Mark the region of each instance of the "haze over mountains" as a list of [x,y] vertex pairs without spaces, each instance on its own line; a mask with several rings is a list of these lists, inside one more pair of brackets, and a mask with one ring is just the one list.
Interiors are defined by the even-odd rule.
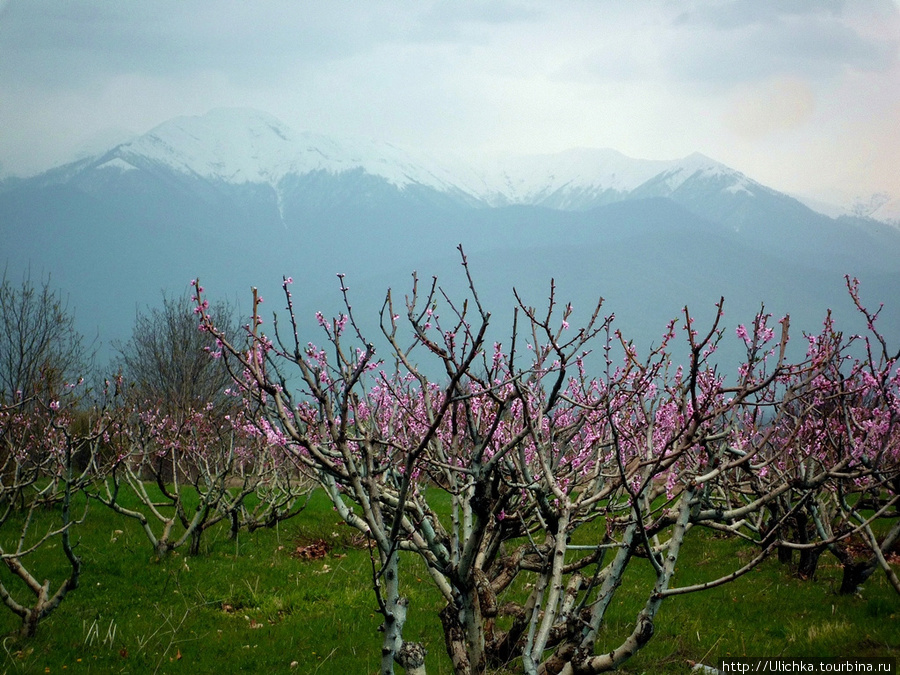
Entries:
[[462,243],[500,336],[508,336],[514,285],[531,305],[545,304],[551,277],[556,279],[560,299],[587,313],[600,295],[624,332],[642,344],[658,341],[666,321],[688,303],[700,321],[712,319],[712,303],[724,294],[729,326],[748,322],[763,300],[775,314],[791,312],[794,327],[816,331],[828,307],[850,322],[853,313],[842,282],[844,273],[862,279],[864,300],[887,303],[882,329],[900,337],[900,310],[895,299],[900,283],[900,229],[868,218],[830,218],[701,154],[674,161],[634,160],[610,149],[578,149],[550,156],[515,158],[480,167],[410,152],[384,142],[333,138],[292,130],[260,111],[223,109],[198,117],[174,118],[131,142],[28,179],[8,179],[0,183],[0,231],[9,275],[16,279],[28,265],[33,276],[50,273],[54,284],[68,294],[83,330],[106,343],[129,336],[136,307],[159,304],[161,288],[178,295],[199,274],[211,297],[245,301],[250,285],[262,287],[273,308],[282,274],[294,277],[306,311],[338,311],[337,272],[346,273],[356,313],[373,327],[387,286],[406,294],[413,269],[426,279],[435,274],[455,293],[465,289],[455,245]]

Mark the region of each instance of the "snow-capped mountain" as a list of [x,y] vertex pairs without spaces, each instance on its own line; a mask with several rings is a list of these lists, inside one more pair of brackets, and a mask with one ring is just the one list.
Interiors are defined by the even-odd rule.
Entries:
[[825,195],[795,195],[797,199],[815,211],[833,218],[846,217],[864,218],[874,220],[900,228],[900,198],[892,196],[885,192],[878,192],[867,195],[836,195],[832,193]]
[[881,192],[864,197],[857,196],[849,207],[850,215],[866,218],[870,218],[895,225],[900,227],[900,198],[893,197],[887,193]]
[[[405,288],[412,270],[458,280],[456,246],[462,242],[487,300],[509,310],[511,287],[538,304],[546,299],[548,279],[555,279],[564,299],[586,309],[602,294],[620,319],[623,331],[646,345],[658,340],[661,328],[687,304],[704,309],[725,294],[736,317],[745,322],[765,300],[768,310],[792,312],[792,326],[816,330],[826,309],[848,303],[842,275],[860,276],[877,301],[888,300],[900,283],[900,234],[895,228],[860,217],[830,218],[700,153],[676,160],[637,160],[610,149],[576,149],[552,155],[507,158],[475,167],[458,159],[436,158],[378,141],[333,138],[291,129],[270,115],[250,110],[222,109],[202,116],[175,118],[130,141],[32,178],[0,180],[0,262],[13,274],[28,267],[49,274],[71,297],[86,333],[127,340],[134,305],[154,305],[161,287],[178,294],[189,279],[199,276],[218,297],[243,297],[251,284],[276,294],[282,273],[303,280],[303,306],[323,310],[334,296],[334,273],[347,272],[361,316],[376,317],[387,286]],[[900,335],[900,313],[886,314],[896,331]]]
[[659,173],[673,168],[674,162],[634,159],[612,149],[590,149],[578,148],[555,154],[507,158],[496,162],[485,171],[480,198],[492,205],[526,204],[540,205],[567,210],[576,210],[592,205],[620,200],[637,187]]
[[177,117],[160,125],[129,143],[118,146],[100,158],[94,168],[126,170],[145,167],[150,163],[167,167],[179,173],[232,184],[266,184],[277,188],[285,177],[321,172],[336,174],[357,170],[385,179],[390,184],[400,188],[415,184],[447,192],[469,192],[474,190],[465,184],[465,177],[460,178],[426,156],[415,154],[388,143],[362,139],[336,139],[308,132],[296,132],[266,113],[245,109],[216,109],[202,116]]
[[[675,160],[632,159],[612,149],[575,149],[555,154],[506,158],[475,167],[456,158],[437,158],[380,141],[328,137],[316,133],[295,131],[267,113],[240,108],[214,110],[204,115],[171,119],[129,142],[26,181],[8,182],[0,191],[14,185],[65,185],[102,200],[111,200],[151,221],[153,227],[189,221],[191,229],[241,239],[243,224],[306,232],[316,224],[366,219],[390,229],[402,221],[426,227],[451,217],[454,222],[476,222],[468,212],[513,207],[539,207],[567,213],[586,213],[605,206],[651,199],[665,199],[724,232],[739,233],[747,245],[767,250],[774,245],[790,257],[807,256],[815,265],[820,258],[869,256],[876,265],[893,271],[892,246],[873,242],[870,255],[858,247],[859,236],[885,238],[877,221],[852,216],[836,219],[823,216],[792,197],[758,183],[738,171],[699,153]],[[821,251],[824,241],[842,242]]]
[[[793,199],[754,181],[740,172],[699,153],[675,160],[634,159],[612,149],[577,148],[555,154],[507,157],[475,166],[453,157],[438,158],[381,141],[358,138],[334,138],[305,131],[295,131],[268,113],[242,108],[222,108],[200,116],[177,117],[130,141],[44,174],[43,181],[62,182],[78,177],[84,185],[100,179],[87,173],[123,173],[136,170],[166,172],[221,185],[268,186],[279,204],[283,204],[300,180],[315,175],[338,176],[354,172],[379,179],[397,190],[426,190],[469,206],[494,207],[527,204],[568,211],[585,210],[627,199],[661,197],[692,204],[733,196]],[[844,216],[874,219],[893,224],[900,223],[900,201],[880,194],[839,208],[820,201],[798,198],[806,207],[832,218]],[[732,218],[731,228],[741,228],[740,218]]]
[[257,184],[270,186],[280,194],[286,178],[324,172],[333,175],[355,171],[381,178],[396,188],[423,187],[454,196],[474,206],[536,205],[565,210],[581,210],[627,198],[630,193],[655,178],[657,196],[666,196],[696,175],[728,177],[727,190],[742,190],[751,181],[738,172],[700,154],[669,161],[634,159],[610,149],[575,149],[556,154],[504,158],[484,167],[472,167],[458,159],[440,160],[384,142],[361,139],[336,139],[308,132],[296,132],[265,112],[243,109],[216,109],[202,116],[176,118],[162,124],[147,133],[96,158],[93,169],[125,171],[160,165],[183,175],[232,184]]

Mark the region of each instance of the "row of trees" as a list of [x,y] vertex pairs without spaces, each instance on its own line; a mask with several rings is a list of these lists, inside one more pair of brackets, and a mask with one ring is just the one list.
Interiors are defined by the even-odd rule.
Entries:
[[[348,290],[340,277],[346,311],[331,319],[317,313],[321,345],[302,339],[289,277],[283,283],[288,314],[266,334],[256,293],[250,323],[238,328],[225,306],[211,307],[196,281],[193,311],[173,299],[137,319],[133,341],[119,347],[121,376],[88,401],[60,378],[65,395],[43,378],[44,388],[5,390],[0,405],[0,438],[3,444],[0,538],[12,524],[21,527],[18,548],[0,551],[8,567],[28,584],[39,601],[27,607],[0,587],[0,599],[22,616],[26,633],[77,584],[80,563],[67,539],[84,512],[72,513],[77,490],[140,523],[158,556],[182,545],[197,551],[203,531],[225,519],[234,534],[296,514],[311,480],[329,496],[340,516],[370,541],[373,595],[384,618],[381,672],[425,673],[425,647],[403,639],[409,612],[404,573],[411,556],[421,560],[446,604],[440,617],[455,673],[476,673],[517,660],[525,673],[598,673],[618,667],[652,638],[657,614],[666,599],[728,583],[775,553],[785,561],[799,556],[798,573],[812,577],[821,554],[831,552],[844,566],[843,592],[852,592],[880,567],[900,593],[900,583],[886,560],[899,535],[900,387],[899,363],[850,279],[847,287],[869,327],[867,336],[842,335],[828,316],[819,334],[805,335],[806,357],[788,360],[789,320],[775,321],[763,311],[727,336],[721,303],[703,331],[688,310],[667,326],[658,346],[642,352],[618,332],[600,302],[578,327],[571,306],[559,304],[552,285],[546,307],[539,311],[520,299],[508,335],[496,341],[463,257],[470,288],[466,298],[447,297],[434,280],[424,285],[416,278],[403,302],[388,292],[382,308],[378,350],[353,317]],[[706,529],[746,542],[756,554],[726,575],[687,587],[674,584],[680,551]],[[630,636],[597,655],[600,628],[629,567],[646,565],[653,573]],[[62,537],[73,572],[56,593],[23,575],[27,555],[50,537]],[[746,355],[736,372],[722,373],[715,363],[716,348],[724,339],[741,340]],[[29,534],[30,511],[51,502],[57,505],[60,522],[39,537]],[[677,342],[685,344],[689,359],[678,365],[671,355]],[[862,542],[869,554],[854,555]]]
[[[856,282],[848,279],[848,291],[869,324],[868,336],[842,335],[828,316],[819,335],[806,335],[806,358],[788,362],[789,318],[776,322],[763,311],[736,331],[746,355],[735,376],[727,377],[712,361],[724,334],[721,301],[707,329],[701,330],[688,310],[668,326],[658,346],[644,353],[615,330],[613,316],[602,316],[602,300],[581,327],[571,327],[572,307],[558,304],[552,285],[546,309],[537,310],[520,299],[508,339],[488,343],[489,317],[469,276],[469,295],[463,301],[445,296],[435,281],[423,288],[417,278],[402,304],[388,291],[381,313],[381,331],[388,355],[382,359],[356,323],[342,278],[346,312],[330,320],[318,314],[323,346],[301,340],[289,278],[284,280],[287,326],[265,334],[255,295],[249,345],[240,346],[207,315],[200,285],[196,294],[203,330],[214,336],[246,405],[323,487],[344,520],[368,536],[373,551],[373,590],[384,620],[381,673],[390,673],[397,662],[408,672],[424,673],[423,646],[403,639],[409,604],[403,593],[403,559],[419,557],[446,603],[441,615],[447,651],[457,674],[478,673],[520,658],[524,673],[595,674],[616,668],[651,639],[658,610],[667,598],[724,584],[749,571],[777,548],[784,559],[799,550],[802,574],[811,574],[820,553],[830,549],[845,566],[844,591],[851,591],[880,565],[900,592],[885,555],[899,536],[896,524],[879,540],[872,524],[897,517],[900,389],[898,362],[860,299]],[[703,528],[746,540],[758,554],[729,574],[691,586],[672,585],[681,549]],[[607,611],[632,564],[648,565],[654,573],[631,633],[619,645],[596,654],[597,639]],[[858,563],[846,547],[851,538],[867,543],[871,556]],[[681,338],[690,357],[682,366],[671,361],[672,346]],[[437,505],[451,502],[449,514]]]
[[[85,380],[93,359],[74,327],[74,318],[47,280],[36,288],[27,277],[17,286],[4,277],[0,290],[0,347],[0,555],[14,582],[0,580],[0,600],[22,619],[22,635],[33,635],[40,620],[53,611],[79,582],[82,566],[74,542],[74,530],[84,522],[91,503],[108,507],[140,525],[157,557],[183,547],[196,556],[200,549],[202,535],[218,522],[227,521],[231,535],[274,524],[299,513],[312,484],[302,478],[291,457],[250,420],[228,387],[229,374],[211,355],[215,340],[197,330],[198,320],[189,297],[164,298],[162,307],[137,314],[132,340],[117,346],[112,376],[95,384]],[[36,551],[59,539],[70,574],[55,585],[37,578],[30,563]],[[222,304],[219,321],[229,321],[230,309]]]

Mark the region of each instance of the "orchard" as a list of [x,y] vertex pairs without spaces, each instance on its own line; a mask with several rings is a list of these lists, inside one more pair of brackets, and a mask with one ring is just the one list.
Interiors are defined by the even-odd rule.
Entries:
[[[651,641],[666,605],[740,579],[770,557],[796,564],[795,574],[813,580],[822,555],[831,555],[843,569],[840,593],[852,594],[879,570],[899,594],[900,583],[889,559],[899,536],[900,371],[897,353],[878,327],[878,314],[862,302],[858,281],[847,279],[847,290],[869,330],[861,335],[843,334],[828,314],[818,334],[792,335],[789,317],[774,318],[764,310],[735,328],[725,328],[723,299],[707,316],[686,309],[663,328],[655,346],[640,348],[618,331],[602,300],[579,322],[551,283],[545,307],[531,307],[518,296],[511,326],[494,326],[459,249],[469,292],[457,298],[416,277],[403,298],[388,290],[381,309],[379,335],[366,335],[355,317],[344,275],[338,275],[345,309],[334,318],[317,313],[318,334],[304,335],[292,279],[283,278],[285,312],[270,324],[255,289],[249,319],[242,327],[225,306],[212,306],[198,280],[190,302],[165,299],[163,311],[139,317],[133,341],[121,347],[118,372],[90,388],[72,368],[84,361],[79,341],[63,360],[45,358],[18,379],[5,375],[0,407],[0,524],[5,534],[0,556],[29,594],[24,598],[0,584],[0,600],[22,620],[21,635],[27,636],[76,589],[84,571],[73,540],[98,507],[138,526],[157,561],[182,550],[200,556],[203,533],[224,522],[231,536],[280,523],[301,512],[313,489],[326,495],[340,519],[359,533],[370,558],[369,572],[361,578],[383,623],[368,649],[380,655],[380,673],[425,673],[426,645],[406,638],[415,615],[409,599],[410,569],[422,570],[441,600],[440,620],[447,657],[458,675],[514,668],[528,674],[584,675],[617,669]],[[744,543],[753,553],[698,583],[679,582],[680,554],[710,533]],[[629,633],[611,648],[597,649],[609,610],[625,587],[641,596]],[[63,579],[40,582],[29,570],[30,555],[58,541],[69,568]],[[740,344],[744,359],[734,373],[722,370],[715,356],[725,340]],[[653,570],[637,590],[625,578],[635,565]],[[35,532],[35,515],[48,508],[57,520]],[[4,283],[4,302],[23,301],[23,292]],[[797,340],[803,344],[803,358],[788,358]]]

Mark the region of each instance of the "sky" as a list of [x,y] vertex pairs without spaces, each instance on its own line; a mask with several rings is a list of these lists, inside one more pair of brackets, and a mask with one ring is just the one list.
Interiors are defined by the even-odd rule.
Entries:
[[881,192],[900,198],[900,0],[556,0],[384,1],[197,0],[0,0],[0,175],[28,175],[109,147],[178,115],[199,115],[218,107],[251,107],[273,114],[290,127],[335,136],[363,136],[425,151],[476,158],[497,154],[553,153],[576,147],[609,147],[636,158],[675,159],[699,151],[779,190],[837,201]]

